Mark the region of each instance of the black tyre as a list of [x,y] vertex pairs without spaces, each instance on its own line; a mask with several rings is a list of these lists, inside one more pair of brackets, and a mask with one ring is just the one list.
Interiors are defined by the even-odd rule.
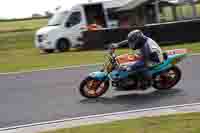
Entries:
[[105,81],[103,82],[90,77],[85,78],[82,82],[81,82],[79,90],[81,95],[84,97],[89,98],[97,98],[101,96],[108,90],[109,86],[109,81]]
[[154,80],[153,87],[156,89],[161,90],[165,90],[173,88],[181,79],[182,75],[181,70],[176,66],[173,67],[162,73],[158,75],[154,76]]
[[53,53],[54,51],[54,49],[47,49],[43,50],[45,53]]
[[61,52],[69,51],[70,47],[70,44],[68,40],[64,39],[60,39],[57,44],[57,49],[60,53]]

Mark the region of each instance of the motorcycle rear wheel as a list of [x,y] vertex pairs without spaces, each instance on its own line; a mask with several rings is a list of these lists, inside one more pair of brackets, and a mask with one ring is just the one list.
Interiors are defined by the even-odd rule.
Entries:
[[79,90],[81,95],[84,97],[89,98],[97,98],[103,95],[108,90],[109,86],[109,81],[102,81],[104,82],[95,79],[91,77],[87,77],[81,82]]
[[[181,70],[176,66],[173,67],[162,73],[158,75],[154,76],[153,87],[156,89],[161,90],[165,90],[173,88],[177,83],[181,80],[182,74]],[[175,76],[173,77],[172,78],[172,73]]]

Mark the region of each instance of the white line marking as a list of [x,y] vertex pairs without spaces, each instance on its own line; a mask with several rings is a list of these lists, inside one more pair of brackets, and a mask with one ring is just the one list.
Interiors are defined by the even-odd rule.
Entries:
[[124,111],[120,112],[110,113],[95,115],[85,116],[73,118],[70,118],[59,120],[50,121],[37,123],[29,124],[17,126],[4,128],[0,128],[0,131],[5,131],[17,129],[22,128],[32,127],[37,126],[53,124],[64,122],[71,121],[87,119],[95,118],[99,118],[107,116],[118,116],[134,113],[149,111],[160,110],[167,109],[171,109],[181,107],[187,107],[200,105],[200,103],[194,103],[192,104],[175,105],[169,106],[158,107],[143,109],[136,110]]
[[[30,73],[44,71],[57,70],[68,69],[77,68],[84,67],[95,66],[103,64],[101,63],[97,63],[95,64],[78,65],[72,66],[61,67],[53,68],[41,69],[37,70],[23,71],[14,72],[0,73],[0,77],[2,75],[10,75],[19,74]],[[197,54],[192,54],[189,56],[200,56],[200,53],[195,53]]]

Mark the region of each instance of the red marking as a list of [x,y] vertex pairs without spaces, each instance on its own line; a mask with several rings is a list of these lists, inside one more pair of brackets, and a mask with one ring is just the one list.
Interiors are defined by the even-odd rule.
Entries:
[[189,53],[188,52],[188,50],[186,49],[173,49],[175,50],[170,50],[166,51],[168,55],[181,54]]

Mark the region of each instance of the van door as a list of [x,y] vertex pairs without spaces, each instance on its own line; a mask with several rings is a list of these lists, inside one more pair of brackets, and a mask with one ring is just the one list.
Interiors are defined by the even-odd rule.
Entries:
[[101,3],[97,3],[99,4],[94,4],[84,5],[84,11],[86,15],[87,24],[89,25],[92,24],[97,24],[105,28],[107,28],[107,23],[105,14],[103,4]]
[[74,45],[82,44],[81,40],[78,39],[82,37],[81,32],[82,30],[81,29],[84,25],[83,16],[82,16],[80,11],[75,11],[77,12],[72,12],[70,16],[69,16],[67,21],[65,23],[65,28],[67,28],[66,35],[67,38],[69,38],[72,44],[72,47],[76,46]]

